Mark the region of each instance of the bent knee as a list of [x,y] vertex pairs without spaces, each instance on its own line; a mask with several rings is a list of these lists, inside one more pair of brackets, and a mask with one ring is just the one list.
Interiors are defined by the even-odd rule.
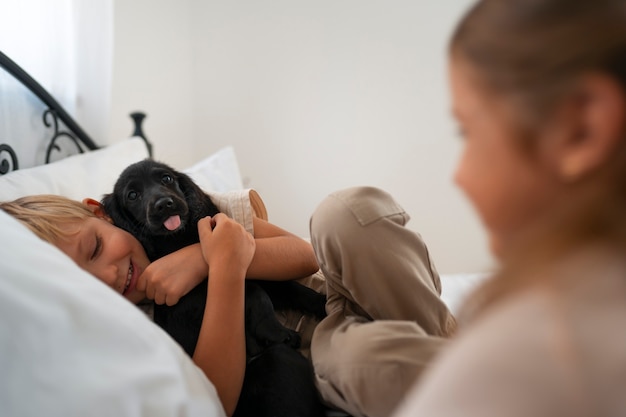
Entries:
[[310,222],[311,236],[320,236],[331,232],[334,236],[349,235],[357,228],[365,226],[382,218],[394,217],[398,219],[398,223],[404,224],[410,219],[404,210],[393,198],[390,194],[381,189],[374,187],[360,186],[362,187],[353,187],[337,191],[331,194],[320,203],[312,215]]

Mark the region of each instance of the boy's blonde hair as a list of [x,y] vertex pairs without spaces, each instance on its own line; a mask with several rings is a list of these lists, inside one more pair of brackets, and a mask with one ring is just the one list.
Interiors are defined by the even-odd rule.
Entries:
[[53,243],[72,235],[72,231],[67,227],[63,227],[71,223],[81,222],[89,218],[97,216],[82,203],[62,196],[54,195],[34,195],[20,198],[13,201],[5,202],[0,202],[0,209],[14,217],[42,239],[48,242]]

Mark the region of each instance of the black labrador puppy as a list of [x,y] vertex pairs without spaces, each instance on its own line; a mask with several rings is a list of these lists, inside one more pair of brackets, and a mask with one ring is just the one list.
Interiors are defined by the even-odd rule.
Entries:
[[[245,325],[247,364],[243,387],[235,416],[268,417],[324,416],[324,409],[314,384],[313,372],[310,362],[296,350],[301,342],[298,333],[281,325],[276,318],[274,310],[293,309],[321,318],[325,316],[325,296],[294,281],[260,281],[246,281],[245,302]],[[197,223],[203,217],[216,215],[219,211],[210,198],[185,174],[177,171],[167,165],[150,159],[146,159],[127,167],[118,178],[112,193],[104,196],[102,202],[105,210],[115,224],[133,234],[141,243],[152,261],[186,246],[199,242]],[[173,306],[154,305],[154,320],[177,341],[190,356],[194,354],[206,302],[207,280],[205,280]]]

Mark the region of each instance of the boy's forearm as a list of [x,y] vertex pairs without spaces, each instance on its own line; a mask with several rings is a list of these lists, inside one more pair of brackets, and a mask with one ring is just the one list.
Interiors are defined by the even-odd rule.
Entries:
[[[291,236],[278,236],[280,237],[260,238],[256,239],[256,251],[247,273],[247,277],[255,279],[284,280],[306,277],[316,272],[319,268],[312,246],[306,241],[300,238]],[[193,259],[191,265],[193,270],[206,270],[207,266],[201,254],[200,244],[195,244]]]
[[200,367],[215,386],[221,401],[228,415],[232,415],[237,403],[243,382],[245,370],[244,300],[244,281],[241,276],[233,276],[242,272],[231,272],[227,266],[214,267],[209,276],[207,300],[202,325],[193,358],[194,362]]
[[319,268],[312,246],[306,241],[298,237],[290,236],[277,236],[279,237],[259,238],[256,239],[256,251],[247,273],[247,278],[252,278],[276,280],[285,280],[299,278],[311,275],[316,272]]

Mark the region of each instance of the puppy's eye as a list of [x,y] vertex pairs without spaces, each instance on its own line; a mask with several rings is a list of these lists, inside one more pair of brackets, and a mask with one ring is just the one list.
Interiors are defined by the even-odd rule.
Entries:
[[138,197],[138,193],[136,191],[132,190],[127,193],[127,198],[132,201],[132,200],[136,200]]
[[172,176],[168,174],[164,174],[162,177],[162,183],[165,184],[170,184],[174,181],[173,180]]

